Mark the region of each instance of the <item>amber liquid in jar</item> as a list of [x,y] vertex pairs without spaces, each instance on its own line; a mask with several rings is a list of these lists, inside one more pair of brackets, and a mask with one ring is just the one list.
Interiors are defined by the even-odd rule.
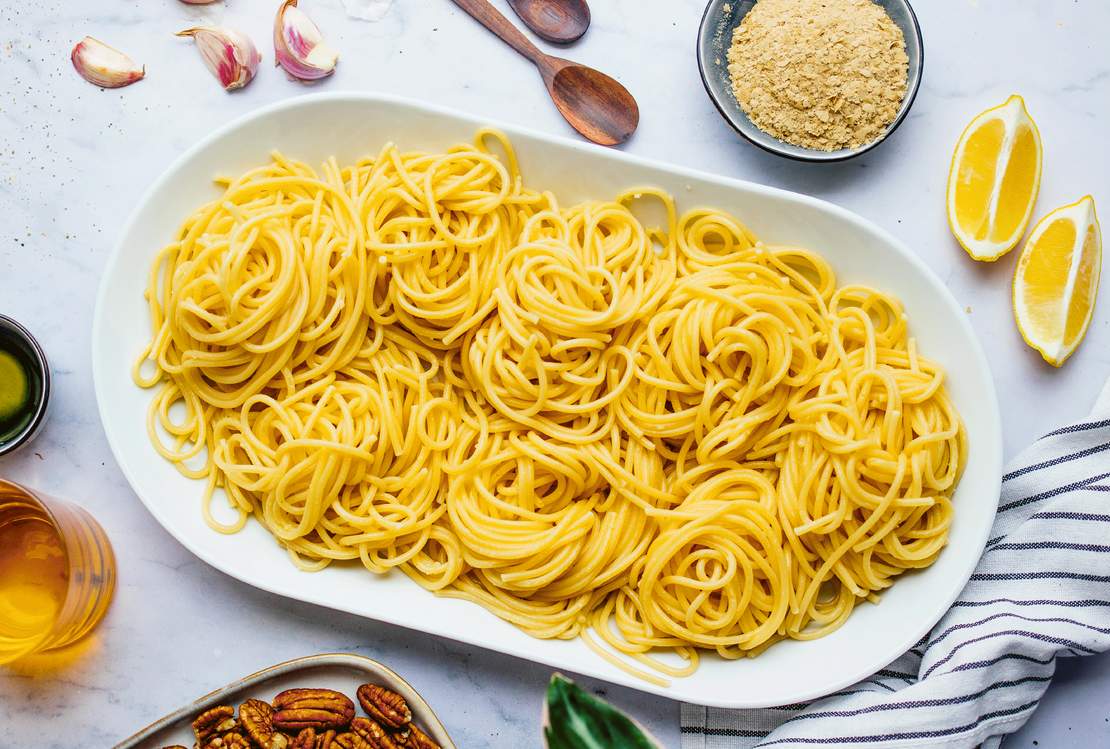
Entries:
[[93,518],[81,508],[48,498],[44,501],[13,484],[0,480],[0,665],[29,654],[69,644],[86,634],[103,616],[111,599],[115,584],[115,561],[106,535]]

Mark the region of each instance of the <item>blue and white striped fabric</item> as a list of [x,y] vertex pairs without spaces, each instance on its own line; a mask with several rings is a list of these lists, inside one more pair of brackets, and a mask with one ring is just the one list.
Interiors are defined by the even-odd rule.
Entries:
[[939,625],[913,649],[873,677],[835,695],[810,703],[773,709],[742,711],[683,705],[681,712],[682,749],[734,749],[764,747],[998,747],[1006,734],[1016,731],[1030,716],[1051,681],[1057,657],[1091,655],[1110,649],[1110,482],[1110,382],[1087,420],[1051,432],[1021,454],[1004,475],[998,514],[987,548],[967,587]]

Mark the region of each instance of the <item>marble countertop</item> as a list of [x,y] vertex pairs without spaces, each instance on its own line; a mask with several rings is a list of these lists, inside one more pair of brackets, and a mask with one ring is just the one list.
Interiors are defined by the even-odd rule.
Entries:
[[[222,19],[251,33],[271,60],[269,37],[274,0],[232,0],[203,8],[169,0],[39,0],[0,8],[0,310],[24,322],[39,336],[54,365],[55,399],[48,427],[29,449],[0,461],[0,475],[82,503],[104,523],[119,556],[120,582],[115,604],[94,637],[74,648],[0,670],[0,746],[107,747],[160,715],[245,673],[287,658],[327,651],[357,652],[382,660],[409,679],[437,710],[461,747],[537,747],[540,706],[549,668],[284,599],[247,587],[204,565],[171,539],[142,507],[112,460],[96,414],[90,370],[90,320],[99,277],[124,220],[147,187],[174,157],[207,132],[261,105],[314,90],[384,91],[418,98],[561,135],[571,134],[548,100],[534,71],[446,0],[397,0],[384,20],[372,24],[346,18],[340,0],[303,1],[343,56],[336,76],[311,90],[289,82],[265,63],[257,80],[245,91],[226,95],[202,67],[192,46],[171,33],[199,21]],[[1016,91],[1023,94],[1044,135],[1046,164],[1038,214],[1090,192],[1110,212],[1110,60],[1105,51],[1110,5],[1098,0],[932,0],[917,2],[926,48],[925,79],[912,114],[890,141],[860,159],[837,165],[805,165],[770,156],[742,142],[719,117],[701,87],[693,51],[703,0],[594,0],[594,26],[580,45],[560,53],[601,67],[623,80],[639,99],[643,124],[626,150],[678,164],[817,195],[862,214],[903,239],[943,278],[967,312],[991,360],[1003,410],[1007,457],[1056,423],[1083,415],[1110,371],[1110,301],[1102,300],[1084,346],[1062,370],[1051,369],[1023,344],[1011,321],[1009,284],[1014,257],[989,266],[972,264],[947,232],[942,205],[950,149],[970,116]],[[1110,745],[1110,670],[1104,657],[1062,663],[1042,708],[1008,746]],[[147,79],[125,90],[102,91],[77,78],[67,59],[71,45],[87,33],[119,47],[147,65]],[[668,700],[585,680],[649,726],[669,746],[678,746],[678,705]]]

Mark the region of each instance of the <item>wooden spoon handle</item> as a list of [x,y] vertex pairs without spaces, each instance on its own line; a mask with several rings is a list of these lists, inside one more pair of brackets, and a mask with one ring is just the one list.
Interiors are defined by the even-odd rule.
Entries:
[[452,0],[456,5],[481,23],[489,30],[526,58],[538,65],[546,56],[530,41],[502,14],[486,0]]

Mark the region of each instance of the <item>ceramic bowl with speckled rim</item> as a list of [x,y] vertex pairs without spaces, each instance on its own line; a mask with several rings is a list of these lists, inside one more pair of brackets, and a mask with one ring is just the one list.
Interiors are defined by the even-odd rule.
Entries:
[[710,0],[703,15],[698,34],[697,57],[702,81],[711,100],[724,119],[745,139],[766,151],[792,159],[811,162],[837,162],[863,154],[880,144],[896,130],[909,113],[921,83],[924,56],[922,36],[917,18],[908,0],[874,0],[884,9],[903,33],[909,62],[906,93],[896,116],[880,137],[856,148],[824,151],[807,148],[784,142],[758,128],[748,117],[733,93],[727,58],[734,31],[758,0]]
[[457,748],[433,710],[403,678],[377,661],[353,654],[324,654],[295,659],[266,668],[214,691],[167,715],[116,745],[114,749],[159,749],[176,745],[193,746],[195,739],[191,726],[193,719],[203,711],[223,704],[236,706],[251,698],[269,701],[282,690],[299,687],[328,688],[342,692],[353,700],[358,686],[367,683],[381,684],[404,697],[413,714],[413,721],[444,749]]

